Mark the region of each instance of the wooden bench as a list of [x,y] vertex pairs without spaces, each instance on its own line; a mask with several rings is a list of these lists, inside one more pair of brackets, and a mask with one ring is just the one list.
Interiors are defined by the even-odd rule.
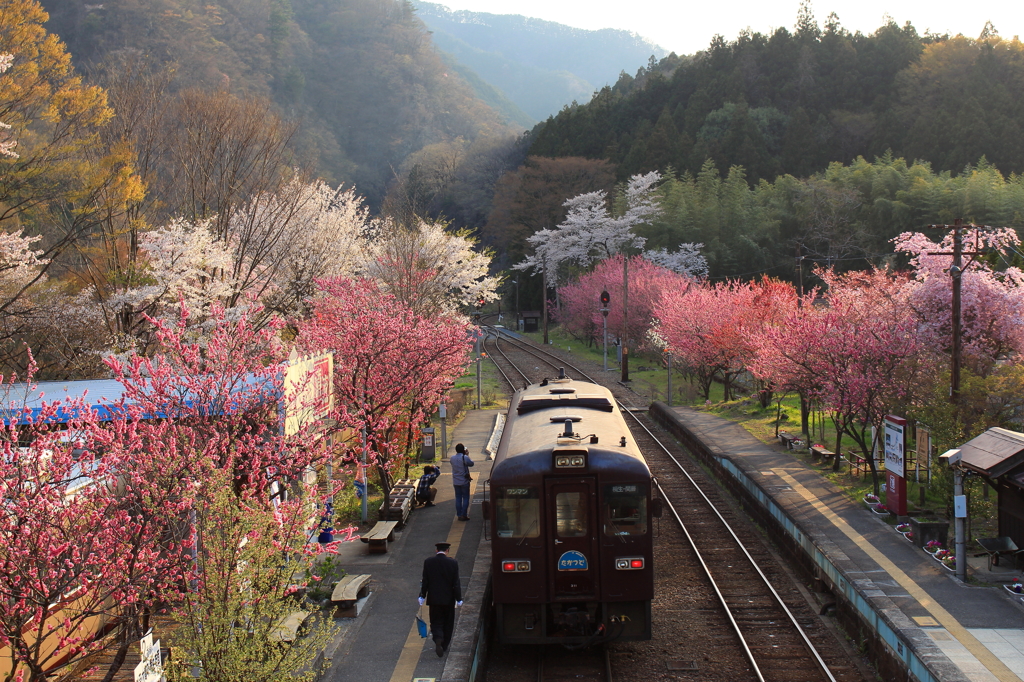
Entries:
[[409,495],[400,495],[390,494],[390,507],[386,508],[382,505],[379,511],[379,521],[395,521],[401,528],[407,520],[413,505],[413,489],[409,489]]
[[387,553],[387,543],[393,541],[393,535],[394,531],[398,525],[398,521],[378,521],[370,531],[360,537],[361,541],[369,544],[368,553]]
[[392,491],[399,489],[415,489],[417,485],[418,481],[415,479],[400,479],[393,484]]
[[791,445],[792,441],[796,439],[796,437],[786,432],[779,432],[777,437],[782,445],[788,449],[791,449]]
[[359,575],[346,575],[336,584],[331,596],[331,601],[338,606],[334,618],[351,617],[358,615],[355,607],[357,601],[367,596],[369,592],[370,574],[361,574]]
[[811,446],[809,449],[812,459],[815,462],[821,461],[825,464],[830,464],[836,455],[836,453],[827,449],[822,446]]
[[310,612],[298,610],[290,613],[278,619],[278,620],[268,634],[268,640],[272,642],[292,642],[298,638],[300,629],[307,618],[311,615]]

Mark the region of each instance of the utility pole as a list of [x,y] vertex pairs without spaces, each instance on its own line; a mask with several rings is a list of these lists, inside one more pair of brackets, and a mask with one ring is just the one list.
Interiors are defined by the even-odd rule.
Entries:
[[953,225],[930,225],[929,228],[948,230],[952,229],[953,246],[951,252],[926,252],[930,255],[952,255],[952,263],[949,270],[952,281],[952,307],[951,320],[952,324],[950,402],[959,406],[962,357],[962,333],[961,296],[963,271],[970,265],[970,260],[967,264],[963,264],[963,255],[974,257],[982,254],[977,250],[965,253],[963,249],[963,228],[969,228],[978,231],[989,227],[971,224],[963,226],[962,219],[957,218]]

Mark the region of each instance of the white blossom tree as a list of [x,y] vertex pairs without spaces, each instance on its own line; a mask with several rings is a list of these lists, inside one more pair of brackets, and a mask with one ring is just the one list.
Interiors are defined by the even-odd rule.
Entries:
[[419,314],[433,314],[456,311],[461,306],[496,300],[499,279],[488,275],[492,256],[486,251],[480,251],[468,230],[449,232],[444,223],[419,220],[415,229],[404,229],[388,218],[377,222],[366,241],[366,251],[362,274],[379,281],[387,292],[409,305]]
[[[540,230],[526,240],[534,247],[534,253],[513,267],[520,270],[531,270],[544,276],[544,336],[547,343],[547,287],[556,281],[560,265],[568,261],[574,261],[584,266],[623,253],[628,249],[642,249],[647,239],[635,233],[634,229],[656,217],[661,211],[655,194],[657,184],[662,178],[658,171],[636,175],[630,178],[620,197],[621,210],[617,216],[609,210],[607,193],[603,190],[581,194],[567,200],[564,205],[568,210],[566,219],[553,230],[548,229]],[[678,252],[670,253],[662,249],[642,254],[649,260],[684,275],[699,276],[707,272],[706,260],[698,252],[703,244],[681,244]],[[628,274],[624,274],[624,300],[628,295]],[[628,267],[628,257],[624,262],[624,267]]]

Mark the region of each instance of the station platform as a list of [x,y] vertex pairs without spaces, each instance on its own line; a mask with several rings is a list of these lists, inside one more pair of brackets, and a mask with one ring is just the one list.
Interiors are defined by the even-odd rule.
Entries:
[[987,557],[973,557],[982,549],[968,546],[970,584],[961,583],[954,574],[908,540],[865,505],[850,500],[813,467],[805,464],[780,447],[764,444],[735,422],[689,408],[666,408],[675,419],[715,457],[727,459],[769,497],[851,585],[858,595],[896,635],[895,649],[907,645],[936,681],[1014,682],[1024,679],[1024,605],[1021,597],[1004,588],[1022,573],[1008,566],[988,568]]
[[[320,682],[410,682],[415,679],[460,681],[469,679],[475,651],[491,558],[486,543],[481,543],[484,527],[480,504],[483,499],[483,482],[488,480],[491,462],[485,452],[500,412],[496,410],[471,410],[449,433],[448,451],[439,463],[443,472],[435,484],[437,494],[434,507],[416,507],[384,554],[368,554],[368,545],[358,541],[342,543],[338,555],[348,574],[371,574],[369,594],[358,606],[358,617],[335,619],[336,635],[325,654],[328,664]],[[456,630],[448,652],[439,659],[430,638],[420,638],[415,620],[418,613],[427,621],[427,607],[420,608],[417,603],[424,560],[434,555],[436,542],[451,542],[450,555],[458,560],[465,604],[456,611]],[[473,462],[469,521],[463,522],[456,519],[451,471],[447,457],[461,441],[465,445]]]

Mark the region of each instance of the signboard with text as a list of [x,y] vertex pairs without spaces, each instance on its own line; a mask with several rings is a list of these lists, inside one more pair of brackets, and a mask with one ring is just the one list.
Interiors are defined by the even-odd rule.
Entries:
[[161,644],[160,640],[153,641],[152,633],[150,631],[140,642],[141,661],[134,670],[134,682],[164,682],[166,679],[163,672],[161,656]]
[[905,473],[905,436],[907,424],[905,419],[893,416],[886,416],[884,424],[884,454],[887,486],[886,491],[886,505],[890,511],[898,516],[907,516],[907,501]]
[[333,355],[329,353],[319,356],[304,358],[292,357],[284,378],[285,406],[285,436],[292,436],[319,420],[328,417],[333,407]]

